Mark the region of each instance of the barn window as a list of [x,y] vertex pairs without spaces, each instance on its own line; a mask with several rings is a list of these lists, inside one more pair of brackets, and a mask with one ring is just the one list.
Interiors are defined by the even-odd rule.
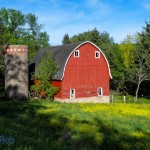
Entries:
[[95,58],[100,58],[100,52],[99,51],[95,51]]
[[103,94],[102,88],[100,86],[98,89],[98,96],[102,96]]
[[79,57],[79,50],[75,50],[74,55],[74,57]]
[[75,89],[70,89],[70,98],[75,98]]

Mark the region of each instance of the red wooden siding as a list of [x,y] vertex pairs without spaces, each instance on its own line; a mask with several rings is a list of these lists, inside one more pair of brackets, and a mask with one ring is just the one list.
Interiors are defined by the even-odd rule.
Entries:
[[57,98],[61,98],[62,96],[62,89],[61,91],[62,86],[61,81],[52,80],[54,81],[52,81],[53,86],[58,87],[60,87],[60,91],[54,96]]
[[102,87],[103,89],[103,95],[108,96],[109,94],[109,79],[110,81],[109,69],[105,58],[101,52],[100,54],[100,58],[95,58],[95,51],[99,51],[95,46],[89,43],[88,43],[81,45],[78,49],[80,53],[78,59],[77,57],[75,58],[73,52],[67,63],[62,81],[53,81],[53,85],[60,86],[61,86],[61,90],[60,91],[56,96],[58,98],[62,98],[62,99],[66,98],[70,98],[70,89],[75,89],[75,98],[84,97],[89,97],[96,96],[98,95],[97,91],[98,87]]

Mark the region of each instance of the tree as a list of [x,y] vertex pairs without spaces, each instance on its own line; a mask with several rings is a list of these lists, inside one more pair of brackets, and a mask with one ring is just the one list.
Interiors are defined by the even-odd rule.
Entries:
[[135,42],[136,34],[135,36],[131,35],[127,35],[127,36],[124,40],[120,45],[121,55],[122,55],[123,63],[124,67],[127,69],[131,66],[132,66],[134,59],[135,46]]
[[26,15],[26,24],[27,24],[25,29],[26,33],[25,33],[23,38],[23,42],[28,45],[30,50],[29,53],[29,59],[31,59],[37,52],[40,48],[44,47],[48,47],[49,45],[48,40],[49,42],[49,37],[47,33],[45,31],[43,32],[40,31],[43,29],[43,25],[39,24],[38,22],[38,18],[33,14],[30,13]]
[[130,70],[130,73],[132,81],[137,84],[135,95],[135,100],[139,99],[138,98],[138,95],[141,83],[145,81],[150,81],[150,22],[146,22],[146,27],[143,27],[143,31],[140,33],[139,34],[139,42],[138,40],[137,45],[134,58],[135,57],[133,66]]
[[68,34],[65,34],[63,38],[62,43],[63,45],[71,43],[70,39]]
[[35,73],[35,77],[39,79],[40,80],[41,80],[46,83],[49,79],[51,81],[53,76],[57,71],[58,70],[57,63],[54,61],[52,53],[48,52],[48,54],[47,52],[43,58],[41,58],[41,60],[38,66],[37,67],[37,72]]
[[120,92],[124,91],[125,77],[124,72],[123,61],[121,55],[120,48],[119,44],[111,44],[109,50],[107,45],[106,49],[107,48],[105,51],[107,52],[106,55],[107,53],[107,58],[109,62],[110,66],[113,79],[111,80],[110,85],[111,89],[116,91]]
[[38,23],[38,19],[35,15],[30,13],[28,14],[24,14],[21,12],[17,10],[11,9],[1,8],[0,11],[0,42],[1,52],[2,50],[4,45],[13,44],[21,44],[28,45],[29,49],[29,59],[31,59],[40,48],[49,46],[49,37],[46,32],[42,32],[41,30],[43,29],[43,25],[42,25]]
[[53,96],[53,95],[57,93],[59,89],[53,86],[51,82],[52,80],[53,75],[57,72],[58,69],[57,64],[53,59],[53,57],[51,53],[49,51],[48,54],[47,52],[43,58],[41,58],[41,60],[38,66],[37,67],[37,73],[36,71],[34,75],[33,73],[33,79],[35,83],[36,84],[31,86],[32,92],[37,94],[41,97],[45,97],[46,99],[46,97],[51,99]]
[[90,41],[97,45],[97,46],[102,47],[103,47],[103,45],[114,43],[114,42],[113,38],[109,36],[109,33],[105,32],[105,31],[101,33],[96,29],[98,28],[94,28],[93,30],[81,33],[77,35],[74,35],[74,36],[70,38],[71,43],[75,43],[81,41],[81,42],[84,41]]

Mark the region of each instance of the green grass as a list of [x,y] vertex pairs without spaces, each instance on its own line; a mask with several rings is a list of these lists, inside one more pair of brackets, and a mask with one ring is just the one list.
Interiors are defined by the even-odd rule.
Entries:
[[[65,104],[57,103],[46,101],[29,101],[17,102],[5,101],[5,99],[1,97],[0,106],[0,149],[4,149],[9,150],[9,149],[22,150],[66,150],[90,150],[94,149],[111,150],[125,150],[129,149],[134,150],[150,150],[150,100],[140,99],[136,102],[132,101],[127,101],[125,104],[119,96],[114,103],[106,104],[95,104],[89,103],[83,104]],[[11,144],[7,143],[7,139],[11,137],[15,140]]]

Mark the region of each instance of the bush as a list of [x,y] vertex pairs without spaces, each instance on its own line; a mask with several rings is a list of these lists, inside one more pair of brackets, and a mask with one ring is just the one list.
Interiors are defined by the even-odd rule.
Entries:
[[54,87],[50,82],[43,83],[45,82],[41,82],[38,80],[38,85],[37,83],[36,84],[37,81],[36,79],[35,81],[36,81],[36,82],[35,82],[34,82],[35,84],[31,86],[31,95],[34,97],[42,98],[47,99],[53,99],[53,97],[59,90],[59,88],[58,87]]

